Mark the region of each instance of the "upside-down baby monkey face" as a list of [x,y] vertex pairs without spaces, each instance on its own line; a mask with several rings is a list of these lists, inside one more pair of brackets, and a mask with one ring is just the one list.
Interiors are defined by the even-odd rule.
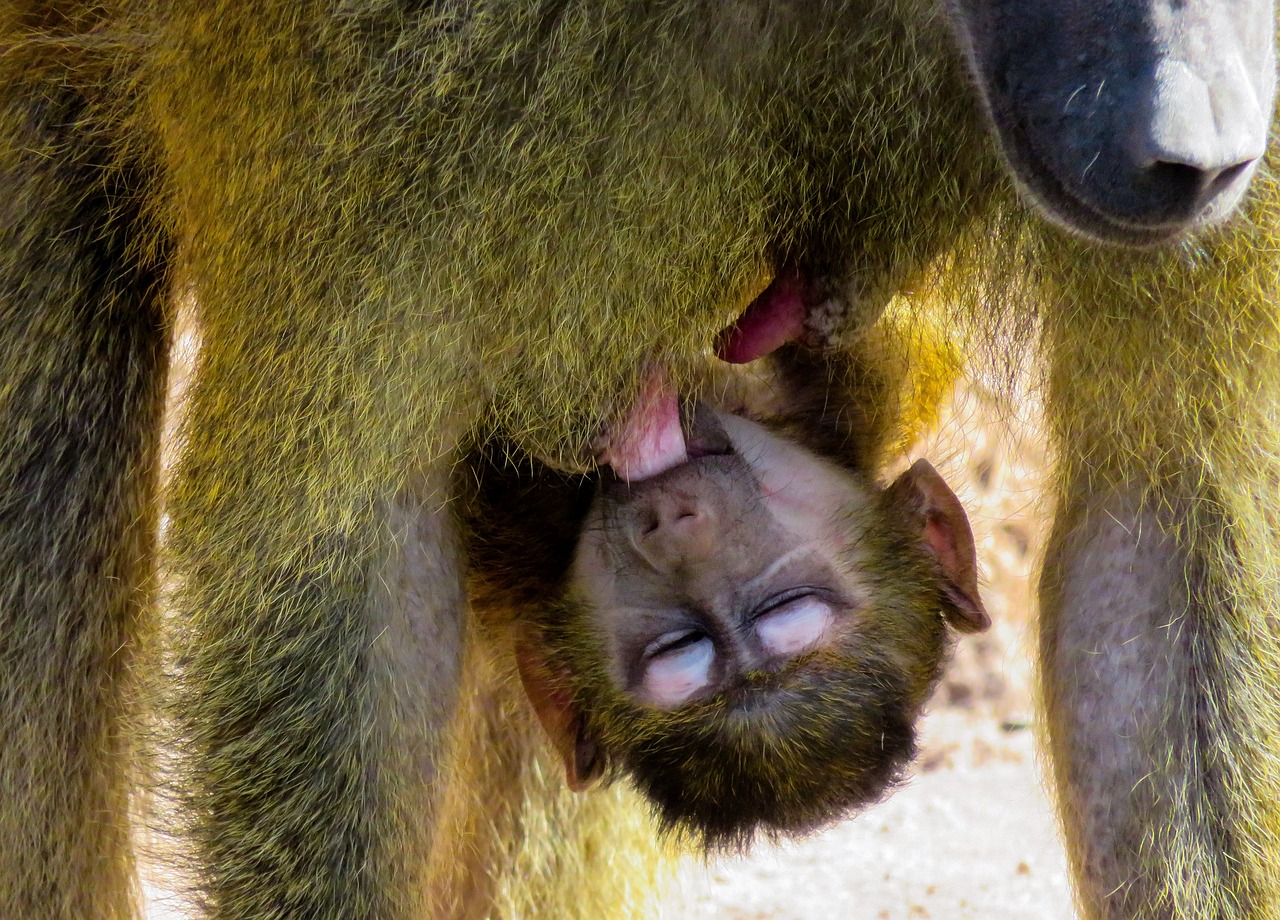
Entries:
[[970,632],[987,625],[977,594],[972,537],[959,502],[929,465],[921,460],[887,489],[756,422],[699,406],[677,451],[629,481],[606,476],[586,517],[562,600],[542,612],[540,625],[518,643],[517,658],[530,700],[564,761],[570,786],[582,789],[612,764],[627,773],[654,803],[662,824],[690,831],[709,847],[742,845],[756,833],[802,833],[881,797],[914,753],[914,721],[939,675],[948,647],[945,623]]
[[570,581],[578,600],[593,611],[613,685],[648,707],[672,709],[750,684],[749,676],[775,673],[852,631],[868,595],[860,573],[863,549],[857,537],[871,527],[872,491],[858,476],[778,436],[751,420],[700,408],[692,426],[688,462],[641,481],[610,480],[604,484],[586,520]]

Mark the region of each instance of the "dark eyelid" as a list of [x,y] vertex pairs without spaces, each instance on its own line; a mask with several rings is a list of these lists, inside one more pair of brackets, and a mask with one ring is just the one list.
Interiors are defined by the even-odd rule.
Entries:
[[[641,654],[641,661],[646,662],[666,653],[682,647],[696,640],[692,637],[712,639],[710,633],[702,627],[697,625],[692,625],[686,628],[679,628],[666,631],[646,645]],[[666,637],[675,635],[675,638],[665,641]]]
[[753,621],[779,608],[799,599],[812,596],[829,599],[830,591],[815,585],[801,585],[792,587],[772,595],[763,602],[755,607],[748,615],[748,620]]

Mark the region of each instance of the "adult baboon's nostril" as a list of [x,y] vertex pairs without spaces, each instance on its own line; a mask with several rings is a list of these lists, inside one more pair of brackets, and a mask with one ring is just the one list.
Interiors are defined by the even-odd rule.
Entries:
[[1194,212],[1208,206],[1219,196],[1230,191],[1236,183],[1243,180],[1257,158],[1248,158],[1217,169],[1208,169],[1186,163],[1161,160],[1155,162],[1147,168],[1146,172],[1149,183],[1167,202],[1183,202],[1187,212]]
[[1147,174],[1153,185],[1179,198],[1189,198],[1198,194],[1206,181],[1204,171],[1194,166],[1175,162],[1157,161],[1147,168]]
[[1172,213],[1196,214],[1222,198],[1235,198],[1265,147],[1268,118],[1246,68],[1202,60],[1200,56],[1186,51],[1182,58],[1171,54],[1156,66],[1150,119],[1135,125],[1132,153],[1150,191]]

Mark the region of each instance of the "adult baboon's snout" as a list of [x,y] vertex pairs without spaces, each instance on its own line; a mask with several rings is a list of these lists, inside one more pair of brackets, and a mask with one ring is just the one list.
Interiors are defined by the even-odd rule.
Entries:
[[1182,38],[1156,65],[1149,94],[1150,116],[1138,120],[1128,148],[1137,169],[1145,171],[1156,195],[1171,199],[1179,210],[1209,220],[1227,214],[1245,192],[1254,167],[1265,151],[1270,118],[1272,81],[1263,70],[1250,73],[1249,58],[1229,20],[1219,13],[1197,33]]
[[980,93],[1011,169],[1028,198],[1050,218],[1079,233],[1121,244],[1148,245],[1176,238],[1230,215],[1243,196],[1266,147],[1275,89],[1275,12],[1270,0],[952,0]]

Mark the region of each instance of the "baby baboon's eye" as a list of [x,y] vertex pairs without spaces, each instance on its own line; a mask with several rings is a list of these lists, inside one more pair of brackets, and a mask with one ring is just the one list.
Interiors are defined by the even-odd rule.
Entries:
[[770,655],[791,657],[813,648],[822,642],[832,626],[834,610],[830,604],[815,594],[802,594],[787,599],[771,607],[754,619],[753,624],[762,645]]
[[644,675],[642,686],[645,699],[658,708],[673,708],[685,702],[709,683],[711,666],[715,657],[715,647],[709,635],[699,629],[673,631],[660,636],[646,649]]

